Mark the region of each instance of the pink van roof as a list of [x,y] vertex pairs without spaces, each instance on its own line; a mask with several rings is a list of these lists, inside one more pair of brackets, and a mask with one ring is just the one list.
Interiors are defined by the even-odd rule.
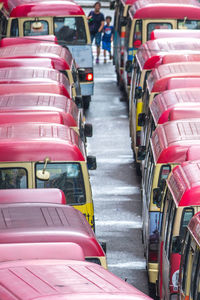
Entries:
[[1,162],[19,162],[44,161],[45,157],[49,157],[51,161],[86,161],[85,149],[84,145],[78,134],[72,129],[66,126],[58,124],[42,123],[25,123],[10,124],[4,124],[0,125],[0,148],[0,152]]
[[99,265],[87,262],[78,261],[54,260],[27,260],[29,261],[6,262],[0,264],[0,292],[0,296],[12,300],[16,299],[21,300],[39,299],[44,300],[50,299],[55,300],[59,299],[80,300],[92,299],[101,300],[128,300],[133,299],[137,300],[142,299],[150,300],[151,298],[108,271]]
[[[174,109],[173,116],[171,114],[171,120],[174,118],[181,119],[181,116],[181,115],[178,115],[178,110],[175,118],[175,112],[176,108],[181,110],[180,112],[185,110],[185,106],[187,111],[188,110],[188,106],[194,105],[195,107],[200,104],[200,89],[180,89],[176,90],[168,90],[163,92],[159,94],[155,97],[150,105],[150,110],[154,121],[156,125],[158,124],[162,124],[168,121],[169,120],[169,116]],[[190,117],[194,117],[191,115],[189,111],[185,113]],[[182,115],[182,117],[185,119],[184,115]],[[194,111],[192,106],[192,111]],[[199,116],[199,111],[197,113]]]
[[152,71],[147,80],[147,85],[150,93],[153,92],[161,92],[166,90],[168,86],[168,83],[171,78],[177,78],[175,77],[182,78],[187,78],[200,77],[200,62],[185,62],[181,63],[177,63],[161,65],[154,69]]
[[5,47],[13,45],[26,44],[35,43],[39,43],[44,42],[53,43],[57,44],[58,42],[57,37],[53,35],[44,35],[42,36],[31,36],[21,37],[13,38],[15,37],[9,38],[5,38],[1,39],[0,43],[0,47]]
[[53,60],[50,58],[19,58],[3,59],[4,58],[0,59],[0,68],[26,67],[36,67],[49,68],[51,69],[62,70],[60,69],[55,68]]
[[193,89],[198,88],[200,87],[200,78],[198,77],[195,77],[191,78],[173,78],[169,79],[168,83],[167,84],[167,89],[169,90],[176,89],[180,89],[189,88],[193,90]]
[[16,94],[6,95],[0,96],[0,124],[6,123],[29,122],[43,122],[63,124],[70,127],[79,127],[79,123],[80,113],[75,103],[69,99],[65,97],[60,95],[48,94],[44,95],[40,94],[35,94]]
[[82,247],[85,256],[94,256],[98,257],[105,256],[102,248],[98,242],[91,227],[82,213],[70,206],[39,203],[19,203],[15,204],[0,204],[0,244],[11,243],[18,243],[61,242],[70,242],[75,243]]
[[70,97],[69,93],[66,87],[62,84],[58,82],[54,81],[51,81],[47,82],[43,82],[39,83],[29,82],[29,84],[24,83],[12,84],[0,84],[0,95],[4,95],[13,94],[13,90],[15,94],[28,93],[42,93],[40,94],[45,95],[49,94],[49,91],[51,91],[52,95],[60,95],[64,96],[68,98]]
[[166,0],[162,1],[158,0],[137,0],[130,9],[129,13],[132,18],[139,19],[184,19],[186,15],[188,20],[199,20],[200,8],[197,1],[193,0]]
[[192,30],[186,29],[188,30],[170,29],[157,29],[153,31],[152,31],[150,36],[151,40],[153,40],[165,38],[170,38],[168,39],[175,38],[200,38],[200,30]]
[[85,259],[84,254],[82,248],[78,244],[72,243],[24,243],[18,244],[12,243],[14,244],[0,244],[0,262],[20,260],[41,259],[50,259],[79,260],[84,261]]
[[200,204],[200,162],[186,162],[176,167],[172,170],[171,176],[168,178],[167,183],[177,207],[180,206],[199,206]]
[[197,146],[191,146],[188,150],[187,152],[186,161],[193,161],[200,160],[200,154],[199,147]]
[[174,58],[178,58],[178,61],[187,61],[187,57],[186,54],[198,54],[191,59],[196,61],[200,60],[199,56],[200,46],[200,39],[191,38],[188,42],[188,40],[184,38],[162,38],[164,39],[152,40],[148,41],[142,45],[141,45],[136,54],[137,61],[139,65],[141,70],[144,69],[152,69],[162,64],[176,62]]
[[200,226],[200,214],[199,212],[193,216],[188,225],[188,229],[190,233],[193,237],[198,245],[200,246],[200,234],[199,230]]
[[0,48],[0,59],[15,58],[51,58],[54,63],[59,65],[62,66],[60,70],[72,69],[71,68],[71,64],[72,66],[73,60],[72,55],[68,49],[56,44],[52,43],[44,43],[40,42],[40,43],[29,43],[25,45],[21,44],[5,47]]
[[194,120],[185,120],[173,121],[161,124],[157,127],[153,133],[150,141],[154,159],[155,163],[180,163],[186,160],[186,156],[188,148],[193,145],[198,145],[200,150],[200,119],[196,119]]
[[73,16],[71,15],[79,16],[83,16],[85,15],[83,9],[79,5],[72,1],[41,1],[43,2],[35,1],[30,1],[22,0],[24,1],[14,0],[8,0],[7,3],[8,9],[9,7],[10,17],[20,18],[21,17],[29,17],[50,16],[54,17],[61,16],[61,17],[66,16]]
[[47,203],[62,204],[66,204],[66,199],[64,194],[62,190],[56,189],[18,189],[2,190],[1,188],[0,193],[0,204],[13,203],[42,203]]
[[169,113],[169,121],[179,120],[190,119],[200,118],[200,103],[186,103],[181,107],[176,107],[172,108],[170,112]]

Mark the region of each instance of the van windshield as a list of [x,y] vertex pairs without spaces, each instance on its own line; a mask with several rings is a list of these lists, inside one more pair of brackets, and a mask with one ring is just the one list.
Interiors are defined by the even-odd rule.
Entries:
[[[77,205],[86,203],[85,195],[85,191],[83,178],[82,171],[81,167],[79,163],[48,163],[46,169],[50,174],[49,180],[45,181],[40,180],[36,177],[36,188],[56,188],[61,189],[64,193],[68,204]],[[39,170],[43,170],[44,166],[44,163],[36,163],[36,172]]]
[[39,21],[25,21],[23,24],[23,30],[24,36],[33,36],[48,35],[49,33],[49,25],[47,21],[41,20]]
[[20,189],[27,188],[28,177],[26,169],[22,168],[1,168],[0,171],[0,189]]
[[84,21],[85,20],[81,17],[55,17],[54,20],[54,33],[57,38],[59,43],[63,43],[75,45],[78,44],[86,44],[87,42],[86,31]]
[[185,29],[196,30],[200,29],[200,21],[198,20],[178,20],[178,29]]

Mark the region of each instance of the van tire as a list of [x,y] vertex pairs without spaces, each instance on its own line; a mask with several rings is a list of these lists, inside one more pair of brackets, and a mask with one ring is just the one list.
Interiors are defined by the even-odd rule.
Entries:
[[84,109],[88,109],[91,101],[91,96],[82,96],[83,100],[83,107]]

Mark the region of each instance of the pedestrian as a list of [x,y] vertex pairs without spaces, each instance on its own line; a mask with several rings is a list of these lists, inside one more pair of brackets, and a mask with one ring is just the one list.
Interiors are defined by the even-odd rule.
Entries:
[[96,62],[98,65],[99,61],[100,49],[101,41],[101,37],[104,26],[104,20],[105,22],[104,16],[100,11],[101,7],[101,3],[100,2],[96,2],[94,5],[94,11],[91,11],[88,16],[89,30],[90,30],[91,38],[92,43],[95,38],[95,42],[97,49],[97,53]]
[[111,16],[107,16],[106,19],[106,25],[104,27],[103,32],[104,34],[102,40],[102,47],[104,51],[104,63],[106,63],[106,53],[108,50],[109,56],[109,58],[112,59],[111,50],[111,43],[113,39],[114,28],[110,24],[112,19]]

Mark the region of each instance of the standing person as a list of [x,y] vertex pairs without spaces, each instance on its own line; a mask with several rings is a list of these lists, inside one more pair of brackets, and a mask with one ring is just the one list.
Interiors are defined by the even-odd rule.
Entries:
[[89,27],[91,36],[92,43],[95,38],[95,42],[97,49],[97,56],[96,61],[97,65],[99,63],[100,47],[101,41],[101,37],[102,31],[104,27],[104,20],[105,22],[104,16],[100,11],[101,7],[101,3],[100,2],[96,2],[94,5],[94,11],[91,11],[88,16]]
[[112,19],[111,16],[107,16],[106,19],[106,25],[105,25],[103,30],[104,34],[102,40],[102,47],[104,51],[104,63],[106,63],[106,50],[107,52],[108,50],[110,59],[112,59],[111,50],[111,43],[113,39],[113,34],[114,30],[113,26],[110,25]]

